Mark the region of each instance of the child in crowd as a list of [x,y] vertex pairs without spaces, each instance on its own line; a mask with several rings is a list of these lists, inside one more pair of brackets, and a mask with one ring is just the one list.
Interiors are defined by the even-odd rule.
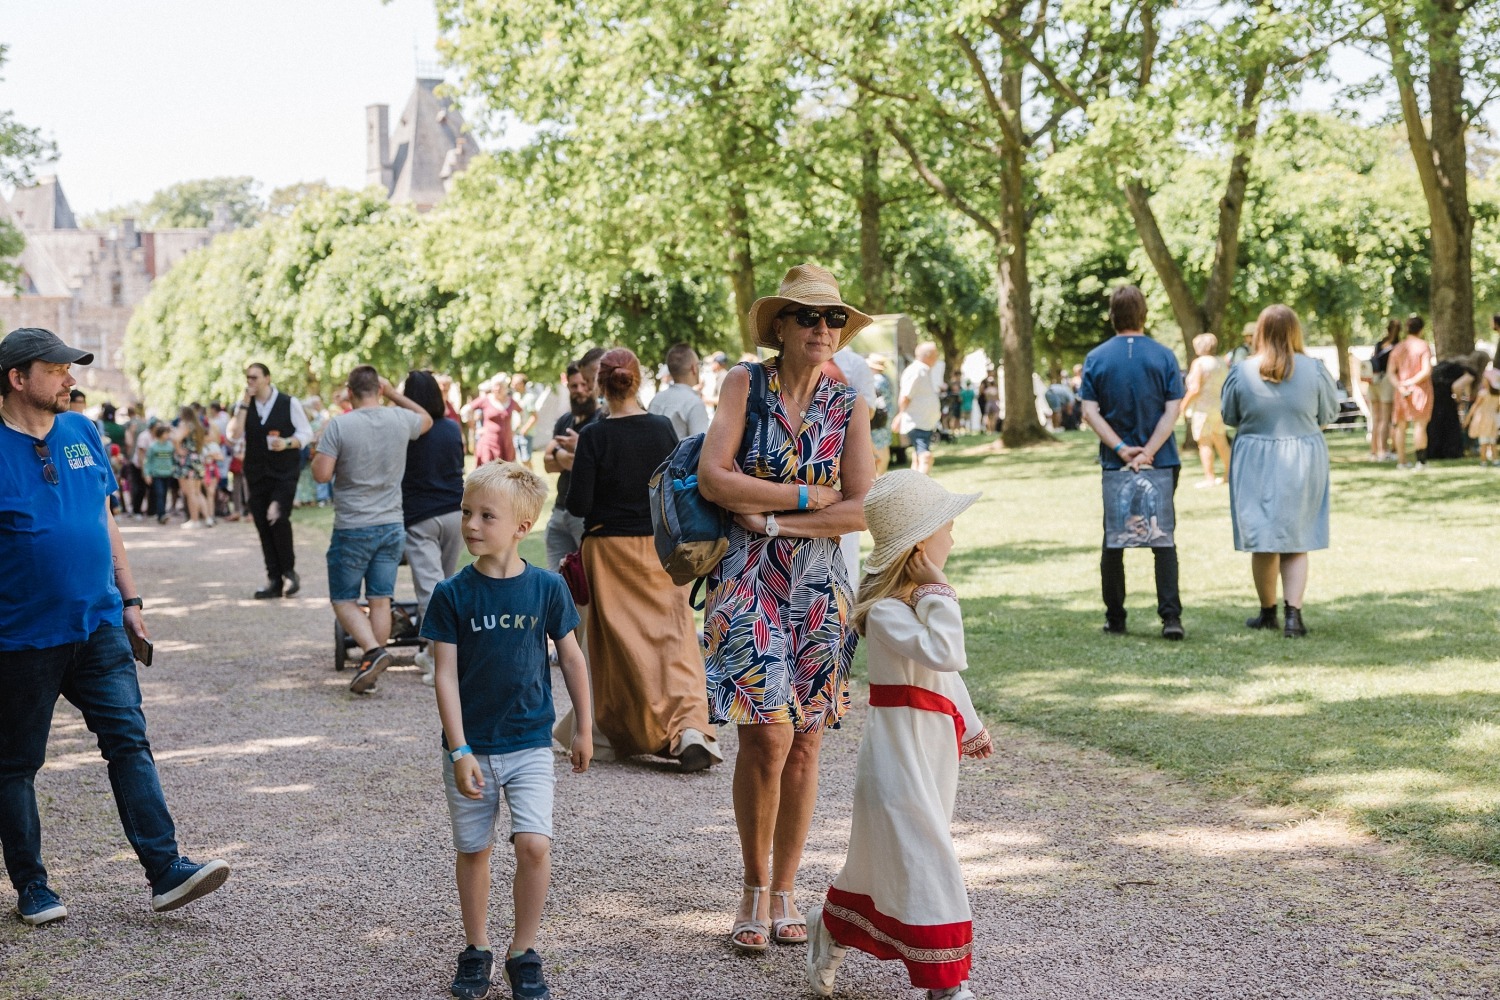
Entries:
[[1496,460],[1497,437],[1500,437],[1500,393],[1500,385],[1496,385],[1497,370],[1491,365],[1475,382],[1474,396],[1465,419],[1465,426],[1469,435],[1477,440],[1480,447],[1480,467],[1500,465]]
[[493,959],[487,932],[491,845],[503,788],[516,860],[513,937],[503,967],[517,1000],[546,1000],[549,996],[535,944],[550,876],[554,774],[551,728],[555,721],[546,640],[552,639],[578,724],[570,746],[573,772],[586,772],[592,755],[592,715],[585,661],[575,634],[580,619],[563,578],[522,561],[517,547],[538,518],[549,488],[540,476],[517,463],[493,462],[478,467],[465,481],[461,510],[463,539],[476,562],[435,587],[421,633],[432,642],[437,703],[444,733],[444,776],[457,861],[456,876],[467,946],[461,954],[450,992],[459,998],[484,998],[490,989]]
[[156,515],[158,523],[165,524],[167,520],[167,510],[168,490],[175,467],[175,447],[169,439],[171,428],[165,421],[155,424],[151,429],[152,442],[147,449],[144,470],[144,481],[151,487],[152,509]]
[[954,495],[925,475],[902,469],[877,478],[863,504],[874,541],[852,619],[867,641],[871,707],[858,755],[850,843],[845,862],[823,905],[808,912],[807,979],[817,996],[832,996],[835,973],[850,947],[883,960],[902,960],[914,986],[927,989],[928,1000],[974,1000],[968,986],[972,941],[971,913],[950,829],[961,757],[984,758],[992,754],[991,738],[976,714],[959,672],[967,668],[962,617],[955,592],[942,572],[953,543],[953,519],[978,499],[978,494]]

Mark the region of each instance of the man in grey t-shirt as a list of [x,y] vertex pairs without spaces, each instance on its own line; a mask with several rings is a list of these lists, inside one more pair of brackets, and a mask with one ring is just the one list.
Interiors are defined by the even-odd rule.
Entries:
[[684,342],[671,347],[666,355],[666,364],[672,381],[652,398],[648,407],[648,413],[669,417],[680,440],[707,430],[709,419],[705,405],[696,388],[699,378],[699,365],[698,358],[692,347]]
[[[425,409],[396,390],[370,366],[362,365],[352,371],[346,384],[354,409],[333,419],[324,430],[312,463],[312,476],[318,483],[334,482],[335,523],[327,555],[330,600],[339,623],[364,652],[349,689],[357,694],[373,690],[377,677],[391,661],[385,646],[392,629],[391,603],[405,539],[401,485],[405,470],[408,444],[432,428],[432,419]],[[358,606],[362,585],[369,607],[368,618]],[[395,406],[381,405],[388,398]]]

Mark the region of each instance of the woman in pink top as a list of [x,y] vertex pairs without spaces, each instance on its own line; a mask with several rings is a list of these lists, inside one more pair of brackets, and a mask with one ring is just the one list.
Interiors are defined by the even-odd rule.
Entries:
[[1412,315],[1406,321],[1407,337],[1391,351],[1387,364],[1387,376],[1396,386],[1393,413],[1393,435],[1399,468],[1412,468],[1406,460],[1406,424],[1412,422],[1416,464],[1419,468],[1426,463],[1427,427],[1433,412],[1432,373],[1435,361],[1432,346],[1422,338],[1424,323],[1420,316]]
[[477,432],[475,446],[476,466],[495,460],[511,462],[516,460],[514,437],[512,429],[513,417],[522,411],[521,405],[512,397],[509,377],[502,373],[496,375],[482,387],[483,393],[463,409],[465,423],[472,422],[476,415],[482,417],[482,424]]

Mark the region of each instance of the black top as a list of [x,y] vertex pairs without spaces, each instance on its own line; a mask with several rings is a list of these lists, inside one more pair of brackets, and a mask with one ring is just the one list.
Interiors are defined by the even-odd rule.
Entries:
[[245,425],[245,447],[243,465],[247,480],[280,479],[298,479],[301,467],[301,452],[295,448],[272,453],[267,444],[268,433],[274,430],[283,438],[292,438],[297,432],[291,416],[291,399],[284,393],[279,392],[270,409],[266,421],[262,424],[256,403],[252,400],[249,404]]
[[1371,369],[1373,374],[1383,374],[1387,371],[1389,356],[1395,345],[1383,343],[1376,346],[1371,358]]
[[[554,425],[553,436],[557,437],[571,430],[581,432],[583,428],[604,417],[602,411],[597,408],[580,422],[576,422],[575,416],[571,411],[562,415]],[[557,482],[556,506],[567,509],[567,498],[572,478],[572,471],[565,469],[560,471]]]
[[675,447],[678,439],[669,417],[649,414],[595,420],[581,431],[566,503],[569,513],[584,518],[586,534],[597,536],[652,536],[653,530],[650,515],[648,480]]
[[428,432],[408,444],[405,470],[402,481],[403,520],[406,527],[431,518],[460,510],[464,481],[464,457],[462,429],[455,421],[445,418],[435,421]]

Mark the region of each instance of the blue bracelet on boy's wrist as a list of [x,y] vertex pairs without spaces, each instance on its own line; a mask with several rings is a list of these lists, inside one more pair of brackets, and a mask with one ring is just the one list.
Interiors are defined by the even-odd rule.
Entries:
[[798,510],[807,510],[809,502],[809,493],[808,486],[804,484],[799,484]]
[[472,750],[469,745],[465,744],[449,752],[450,761],[454,763],[466,756],[472,755]]
[[1126,447],[1126,443],[1122,440],[1113,448],[1114,452],[1118,455],[1122,449]]

